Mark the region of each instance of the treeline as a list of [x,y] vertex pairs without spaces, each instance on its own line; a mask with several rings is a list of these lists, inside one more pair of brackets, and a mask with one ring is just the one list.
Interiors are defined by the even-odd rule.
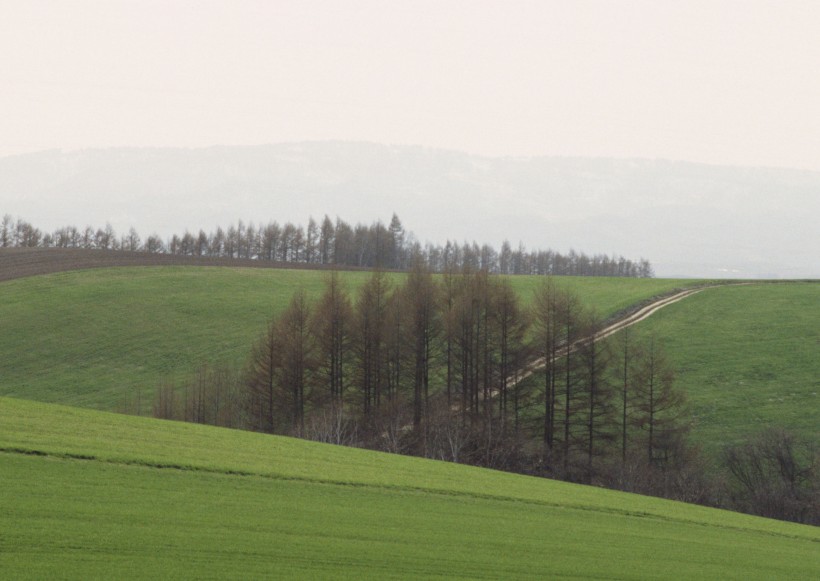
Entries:
[[353,226],[338,217],[334,222],[326,215],[319,223],[311,217],[306,225],[272,222],[265,225],[240,221],[226,228],[218,227],[215,231],[175,234],[166,239],[154,234],[144,238],[132,227],[126,235],[118,236],[109,224],[104,228],[66,226],[46,233],[23,220],[5,215],[0,226],[0,247],[47,247],[119,250],[189,256],[254,259],[284,263],[297,263],[405,270],[419,260],[434,272],[444,272],[463,268],[505,274],[647,277],[654,276],[651,264],[645,259],[634,261],[621,256],[598,254],[591,256],[571,250],[567,255],[551,250],[528,250],[521,244],[515,249],[505,240],[499,250],[487,244],[447,242],[443,245],[421,244],[412,233],[406,231],[395,213],[387,227],[380,220],[370,225],[360,224]]
[[573,294],[546,278],[529,308],[524,306],[508,279],[469,269],[435,278],[418,262],[401,284],[377,270],[355,295],[348,292],[336,272],[328,273],[325,291],[316,303],[297,291],[287,308],[273,320],[256,343],[242,372],[203,368],[190,383],[160,386],[154,405],[155,416],[222,425],[590,483],[602,484],[692,501],[705,501],[704,485],[697,481],[696,454],[686,443],[688,426],[682,394],[675,389],[669,364],[653,340],[636,339],[624,332],[620,341],[595,339],[600,322]]

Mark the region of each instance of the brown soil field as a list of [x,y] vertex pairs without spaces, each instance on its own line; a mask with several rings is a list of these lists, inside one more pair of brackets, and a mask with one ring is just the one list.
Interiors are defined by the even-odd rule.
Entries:
[[[124,251],[54,248],[0,248],[0,282],[25,277],[76,270],[97,268],[143,266],[207,266],[318,270],[332,268],[327,265],[277,262],[260,260],[171,255]],[[363,270],[353,267],[344,267],[343,270]]]

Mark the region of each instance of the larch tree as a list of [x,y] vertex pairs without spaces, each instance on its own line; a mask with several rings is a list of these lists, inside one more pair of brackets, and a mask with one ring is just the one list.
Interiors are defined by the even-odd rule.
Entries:
[[557,323],[560,335],[559,340],[564,347],[564,355],[562,359],[563,367],[560,371],[562,377],[563,403],[563,411],[562,463],[564,473],[568,473],[574,445],[578,439],[577,435],[579,422],[583,428],[583,422],[578,421],[578,416],[584,408],[583,401],[578,392],[580,381],[582,382],[580,360],[576,352],[579,346],[578,342],[584,338],[587,329],[586,314],[577,296],[569,291],[563,291],[558,294],[556,311],[558,315]]
[[291,428],[298,433],[303,433],[307,395],[314,368],[315,344],[311,329],[311,310],[304,289],[300,289],[295,294],[288,306],[279,318],[277,328],[281,340],[280,383],[289,401]]
[[252,420],[252,426],[257,430],[269,433],[274,433],[278,426],[277,417],[280,403],[279,392],[279,369],[281,364],[282,344],[282,338],[279,332],[278,318],[269,323],[265,333],[254,344],[246,373],[245,381],[250,395],[247,401],[249,408],[248,413]]
[[325,278],[325,289],[315,308],[312,320],[313,333],[316,339],[316,359],[318,368],[317,385],[323,386],[327,399],[332,407],[339,410],[343,409],[346,383],[346,375],[350,360],[351,337],[353,323],[352,318],[353,312],[350,297],[340,278],[339,273],[334,270]]
[[431,369],[435,342],[439,334],[438,290],[430,272],[421,261],[416,261],[404,284],[405,303],[410,321],[408,332],[408,337],[412,352],[413,378],[413,421],[414,427],[417,431],[428,411]]
[[501,279],[497,285],[492,297],[493,323],[497,330],[497,357],[498,361],[497,386],[498,411],[503,430],[505,428],[511,402],[514,428],[517,433],[519,426],[520,405],[517,375],[525,360],[525,338],[529,325],[521,306],[519,297],[508,279]]
[[560,354],[562,345],[559,320],[559,313],[558,290],[552,277],[547,277],[536,290],[532,305],[532,319],[534,327],[534,350],[544,366],[543,411],[543,437],[544,459],[548,465],[551,461],[556,432],[556,413],[558,373]]
[[361,392],[362,414],[366,419],[379,407],[386,382],[385,347],[384,333],[390,284],[384,272],[376,269],[372,274],[369,280],[360,288],[354,311],[354,352],[356,360],[356,384]]
[[675,388],[673,370],[664,352],[657,343],[654,337],[650,337],[648,348],[643,351],[641,359],[636,361],[633,401],[633,422],[641,435],[648,463],[652,466],[663,466],[670,458],[680,440],[680,436],[689,429],[684,416],[685,397],[682,391]]
[[582,341],[578,349],[582,367],[583,381],[580,385],[581,391],[578,395],[585,399],[585,408],[584,413],[586,424],[585,434],[586,476],[589,480],[594,475],[594,462],[596,458],[605,455],[614,438],[613,421],[613,391],[608,368],[611,362],[610,343],[597,339],[596,334],[601,328],[600,320],[593,313],[589,319],[584,335],[588,338]]

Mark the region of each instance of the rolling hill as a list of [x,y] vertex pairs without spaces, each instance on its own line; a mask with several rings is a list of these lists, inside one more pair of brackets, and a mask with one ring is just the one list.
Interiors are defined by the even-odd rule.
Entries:
[[[155,388],[164,380],[186,380],[200,364],[243,366],[251,345],[274,313],[285,307],[295,289],[304,288],[313,299],[320,294],[325,276],[321,271],[188,266],[102,268],[27,277],[0,283],[0,323],[15,332],[0,333],[0,395],[108,410],[149,410]],[[809,283],[777,283],[709,288],[662,310],[634,328],[637,337],[653,334],[666,348],[677,372],[677,384],[687,393],[695,425],[692,436],[712,454],[768,424],[790,428],[816,442],[819,437],[816,419],[819,370],[818,344],[820,285]],[[698,281],[654,279],[561,278],[559,282],[572,288],[605,317],[660,294]],[[512,277],[513,284],[526,302],[540,282],[539,277]],[[345,272],[342,279],[353,290],[369,276],[367,272]],[[392,274],[397,283],[404,275]]]
[[[0,394],[107,410],[124,409],[124,404],[139,399],[143,410],[148,410],[153,392],[163,379],[184,379],[203,363],[239,366],[245,362],[251,346],[274,313],[285,307],[296,288],[304,288],[312,299],[320,295],[326,274],[320,271],[287,269],[214,268],[185,266],[161,266],[83,270],[22,278],[0,283],[0,324],[15,331],[0,333]],[[562,278],[562,283],[573,288],[604,317],[691,281],[661,280]],[[513,283],[526,301],[541,281],[539,277],[513,277]],[[343,279],[352,290],[371,276],[365,272],[344,272]],[[397,281],[404,275],[393,274]]]
[[245,432],[134,417],[0,397],[0,566],[6,578],[330,578],[496,578],[720,579],[814,578],[820,569],[820,534],[816,528],[595,488],[456,465]]
[[665,349],[676,371],[677,384],[687,393],[695,421],[693,437],[709,451],[716,452],[724,443],[734,443],[766,426],[788,427],[815,442],[820,442],[820,426],[817,421],[820,404],[820,282],[739,285],[707,289],[658,312],[635,327],[635,332],[647,336],[653,333]]

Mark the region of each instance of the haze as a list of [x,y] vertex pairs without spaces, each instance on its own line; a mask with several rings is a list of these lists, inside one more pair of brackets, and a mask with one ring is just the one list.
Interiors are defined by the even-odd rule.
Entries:
[[[62,202],[52,204],[41,185],[14,164],[19,155],[49,149],[240,146],[305,142],[362,142],[452,150],[480,156],[520,158],[546,156],[667,160],[750,167],[780,167],[820,172],[820,41],[820,4],[815,2],[711,1],[490,2],[468,1],[158,1],[78,0],[73,2],[6,0],[0,8],[0,151],[14,180],[0,187],[0,212],[20,215],[37,225],[96,222],[99,198],[79,188],[48,190]],[[781,252],[808,252],[816,243],[816,175],[787,178],[788,188],[768,174],[760,185],[743,178],[728,185],[725,197],[742,209],[747,200],[764,216],[763,199],[782,200],[782,229],[769,230],[756,247],[750,221],[742,236],[746,263],[774,240],[784,240]],[[529,245],[641,254],[656,262],[703,264],[715,244],[733,245],[732,230],[688,246],[676,255],[652,255],[661,244],[648,235],[591,237],[566,225],[560,238],[539,239],[537,220],[590,225],[590,212],[574,215],[533,214],[525,231],[511,214],[504,223],[466,236],[495,243],[503,236]],[[171,228],[139,213],[133,186],[106,190],[111,205],[106,214],[120,231],[129,223],[143,232]],[[678,205],[688,208],[681,229],[704,229],[697,201],[721,191],[720,180],[693,192],[674,165]],[[182,189],[162,200],[165,219],[190,217],[202,192]],[[492,198],[485,207],[505,207],[521,192],[507,188],[494,192],[490,185],[523,181],[486,175],[481,194]],[[386,214],[363,216],[374,207],[349,187],[343,216],[353,220],[390,219]],[[258,221],[307,218],[281,215],[289,205],[284,191],[273,202],[252,210]],[[607,208],[636,201],[618,185],[591,177],[597,192],[607,197]],[[227,208],[218,216],[201,214],[209,222],[174,226],[208,229],[250,215]],[[651,216],[658,212],[651,195],[644,195],[632,215]],[[430,233],[409,220],[407,227],[435,240],[461,235],[462,230]],[[309,211],[318,216],[336,207],[319,198]],[[653,166],[653,187],[664,188],[665,177],[656,175],[662,164]],[[418,190],[411,174],[390,181]],[[797,270],[773,271],[770,258],[760,273],[786,275]],[[718,268],[735,268],[731,255],[721,255]],[[531,200],[541,187],[533,181],[525,192]],[[452,193],[468,204],[470,189]],[[671,267],[676,275],[703,271]],[[782,194],[799,182],[794,199]],[[372,193],[381,181],[361,187]]]

